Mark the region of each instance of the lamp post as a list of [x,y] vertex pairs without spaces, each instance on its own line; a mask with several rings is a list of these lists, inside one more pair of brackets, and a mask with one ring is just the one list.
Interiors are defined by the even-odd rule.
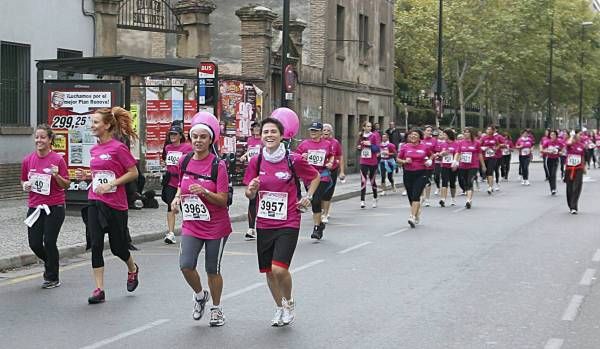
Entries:
[[290,6],[290,0],[283,0],[283,19],[282,36],[282,40],[281,73],[281,107],[287,107],[286,91],[285,72],[288,62],[287,58],[289,46],[289,28]]
[[582,129],[583,125],[583,76],[584,54],[583,44],[584,40],[584,31],[585,27],[593,25],[593,22],[581,22],[581,45],[580,66],[580,70],[579,93],[579,129]]
[[439,7],[438,30],[438,40],[437,63],[437,84],[435,100],[436,123],[436,127],[439,128],[439,120],[441,116],[443,108],[442,99],[442,34],[443,4],[443,0],[439,0]]

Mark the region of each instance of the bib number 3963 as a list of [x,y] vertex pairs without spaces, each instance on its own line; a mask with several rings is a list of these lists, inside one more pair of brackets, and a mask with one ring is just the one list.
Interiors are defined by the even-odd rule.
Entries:
[[29,182],[31,183],[31,191],[38,194],[45,195],[49,195],[50,191],[51,175],[47,174],[32,173],[29,178]]
[[263,218],[267,219],[280,220],[287,220],[288,193],[280,192],[260,192],[260,199],[257,216]]
[[182,197],[182,213],[184,221],[210,221],[210,214],[206,206],[198,196],[194,195],[186,195]]
[[[93,173],[92,187],[94,192],[96,192],[97,188],[101,185],[110,183],[115,180],[115,173],[112,171],[106,170],[108,171],[97,171]],[[108,193],[112,193],[116,192],[116,187],[113,187]]]

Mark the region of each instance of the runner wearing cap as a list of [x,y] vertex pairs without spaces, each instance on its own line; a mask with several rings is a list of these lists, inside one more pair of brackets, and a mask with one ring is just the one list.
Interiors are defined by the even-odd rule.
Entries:
[[59,275],[59,253],[56,243],[60,230],[65,218],[65,190],[70,184],[66,163],[61,155],[52,151],[51,146],[54,136],[51,128],[47,125],[39,125],[35,131],[35,145],[36,151],[26,156],[22,162],[21,173],[21,183],[24,191],[28,193],[28,211],[25,223],[28,227],[28,238],[29,246],[36,256],[44,262],[44,268],[42,289],[50,289],[60,286]]
[[481,145],[475,138],[475,134],[473,130],[467,127],[463,132],[464,140],[458,143],[454,160],[453,168],[458,168],[458,175],[460,180],[463,184],[466,192],[466,200],[465,207],[470,210],[472,206],[473,190],[473,183],[479,169],[486,170],[484,159],[481,153]]
[[[243,162],[249,162],[250,159],[259,154],[262,146],[262,142],[260,132],[261,127],[259,122],[255,121],[251,124],[252,134],[247,140],[247,151],[239,158]],[[245,240],[250,241],[256,239],[256,214],[257,210],[256,205],[256,198],[252,199],[249,199],[248,212],[247,210],[248,224],[248,230],[245,235]]]
[[[251,158],[243,180],[248,187],[245,192],[246,197],[258,199],[257,230],[257,253],[260,272],[266,274],[267,284],[276,305],[275,314],[271,322],[272,326],[281,326],[293,323],[295,316],[295,304],[292,293],[292,277],[289,269],[298,240],[301,218],[299,208],[308,206],[321,182],[318,171],[301,156],[295,153],[289,153],[282,142],[284,132],[284,128],[280,121],[273,118],[266,118],[261,122],[263,146],[260,156]],[[300,179],[309,184],[306,197],[302,198],[297,197],[299,183]]]
[[522,177],[521,185],[530,186],[529,177],[529,167],[532,156],[532,150],[535,143],[528,130],[524,130],[519,138],[515,144],[515,148],[519,151],[519,157],[520,173]]
[[161,193],[161,198],[167,205],[167,219],[168,231],[164,238],[164,242],[168,244],[175,244],[176,240],[174,235],[176,216],[171,208],[171,204],[176,194],[179,181],[179,168],[178,166],[180,158],[192,151],[192,146],[186,142],[183,130],[180,125],[174,125],[170,128],[168,136],[170,141],[165,147],[163,153],[163,162],[166,167],[166,171],[163,178],[163,185]]
[[385,195],[386,185],[386,176],[390,184],[392,192],[396,192],[396,189],[394,179],[394,171],[396,170],[397,164],[396,162],[397,152],[395,145],[389,142],[389,136],[385,132],[382,136],[382,141],[380,145],[380,151],[379,170],[381,177],[382,195]]
[[563,142],[558,138],[558,133],[555,129],[549,132],[549,136],[541,145],[541,152],[545,155],[545,159],[546,165],[548,172],[548,178],[551,192],[551,196],[556,194],[556,175],[559,164],[559,160],[560,154],[563,150],[564,146]]
[[368,180],[371,184],[373,195],[373,202],[372,207],[377,208],[377,185],[376,176],[379,151],[379,145],[378,136],[371,131],[372,125],[369,121],[365,121],[362,126],[362,130],[359,134],[357,148],[360,153],[360,160],[359,160],[361,176],[361,186],[360,207],[365,209],[365,200],[367,184]]
[[331,184],[329,188],[323,196],[322,205],[323,210],[322,219],[322,223],[328,223],[330,214],[331,202],[335,189],[338,176],[342,182],[345,178],[345,171],[344,173],[345,163],[341,144],[333,135],[333,130],[332,125],[326,123],[323,126],[323,139],[327,140],[331,142],[334,159],[333,167],[331,170]]
[[[295,152],[299,154],[320,173],[320,183],[311,201],[312,205],[313,219],[314,225],[311,238],[319,240],[322,238],[325,225],[322,221],[322,201],[324,196],[331,185],[333,185],[331,175],[331,171],[334,166],[334,155],[330,141],[323,139],[323,126],[321,122],[315,121],[309,127],[309,132],[310,138],[301,142],[296,149]],[[305,179],[304,183],[307,188],[309,184]]]
[[566,170],[565,177],[567,202],[571,214],[578,214],[578,202],[582,190],[583,180],[583,176],[586,172],[585,163],[586,146],[583,140],[581,139],[579,131],[572,131],[566,143]]

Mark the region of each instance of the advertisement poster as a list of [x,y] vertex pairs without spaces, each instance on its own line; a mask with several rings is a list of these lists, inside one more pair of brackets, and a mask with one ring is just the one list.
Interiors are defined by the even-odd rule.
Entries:
[[[92,116],[94,111],[101,108],[109,108],[119,103],[121,83],[83,81],[63,82],[46,81],[43,86],[43,102],[46,120],[56,134],[53,144],[53,149],[64,157],[68,167],[69,177],[74,180],[78,169],[89,175],[90,149],[98,141],[91,131]],[[87,190],[87,183],[73,181],[69,190]]]
[[170,81],[166,80],[156,80],[146,79],[146,149],[145,153],[146,163],[146,170],[150,172],[157,172],[161,170],[160,161],[165,140],[173,118],[172,98],[173,92]]
[[219,82],[219,92],[218,115],[221,125],[221,131],[222,137],[229,137],[226,145],[224,139],[221,140],[221,144],[228,146],[230,151],[232,142],[235,144],[235,139],[239,125],[240,114],[245,109],[244,100],[244,83],[236,80],[225,80]]
[[[181,117],[175,118],[175,107],[174,109],[173,120],[184,120],[184,132],[187,134],[191,126],[191,120],[197,111],[197,101],[195,80],[191,79],[172,79],[171,82],[174,90],[173,97],[173,101],[174,105],[181,102],[182,106]],[[176,102],[176,98],[180,100]]]

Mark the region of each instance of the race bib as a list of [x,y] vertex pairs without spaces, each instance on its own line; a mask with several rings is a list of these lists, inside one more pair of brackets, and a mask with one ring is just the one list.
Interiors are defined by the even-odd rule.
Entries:
[[451,164],[453,162],[453,158],[454,159],[452,154],[448,154],[444,156],[443,155],[442,162],[444,164]]
[[200,198],[196,195],[181,195],[182,203],[182,215],[184,221],[210,221],[210,214],[206,206]]
[[173,152],[168,152],[166,158],[166,165],[171,166],[177,166],[181,157],[183,154],[182,152],[172,151]]
[[469,165],[472,161],[472,152],[462,152],[460,158],[460,162],[463,163],[469,163]]
[[249,147],[247,154],[248,159],[252,158],[253,157],[258,155],[260,150],[260,146]]
[[553,146],[549,146],[547,149],[547,152],[551,154],[558,154],[558,148]]
[[320,166],[320,167],[324,166],[326,151],[324,150],[310,150],[308,151],[307,162],[311,165],[316,166]]
[[570,166],[579,166],[582,162],[582,160],[581,155],[575,154],[569,154],[567,157],[567,165]]
[[511,154],[511,150],[508,148],[504,148],[502,149],[502,153],[505,157],[506,156]]
[[[110,183],[115,180],[115,173],[109,170],[104,170],[100,171],[97,171],[93,172],[92,187],[92,188],[95,193],[99,185]],[[112,193],[116,192],[116,187],[114,187],[107,193]]]
[[51,175],[47,174],[30,173],[29,180],[31,184],[31,191],[38,194],[45,195],[49,195],[50,191]]
[[531,149],[529,148],[522,148],[520,152],[521,156],[526,156],[530,155],[531,151]]
[[366,159],[370,159],[372,156],[372,152],[370,147],[366,147],[368,148],[363,148],[361,151],[361,158]]
[[588,146],[589,149],[593,149],[597,146],[593,143],[589,143]]
[[495,150],[492,148],[487,148],[485,151],[485,157],[493,157],[495,154]]
[[280,220],[287,220],[288,200],[288,193],[280,192],[269,192],[265,191],[260,193],[260,199],[257,216],[263,218],[267,219]]

